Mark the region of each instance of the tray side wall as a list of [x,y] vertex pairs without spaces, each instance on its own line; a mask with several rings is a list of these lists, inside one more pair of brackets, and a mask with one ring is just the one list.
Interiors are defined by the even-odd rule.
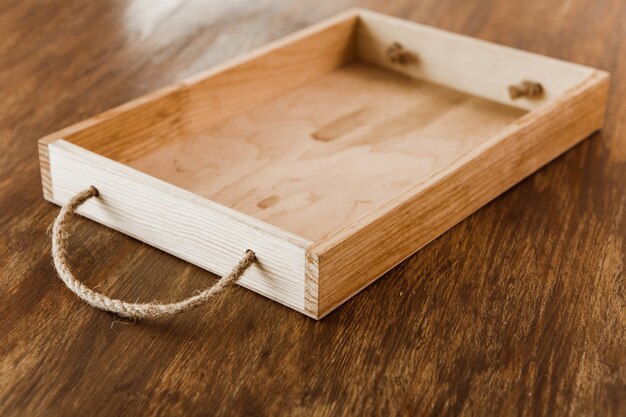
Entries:
[[[583,81],[593,73],[594,69],[580,65],[484,41],[474,38],[449,32],[366,10],[359,11],[360,20],[356,30],[357,58],[415,78],[429,80],[467,93],[526,110],[531,110],[561,96],[566,91]],[[527,80],[540,82],[544,88],[544,97],[531,100],[525,98],[511,99],[508,92],[508,86]],[[395,42],[399,42],[403,48],[416,56],[417,62],[405,65],[390,62],[386,54],[387,48]]]
[[95,116],[50,134],[40,139],[40,143],[51,143],[58,139],[62,138],[81,147],[118,161],[123,162],[134,155],[158,148],[168,141],[180,138],[184,132],[182,114],[187,93],[182,85],[174,85],[145,95]]
[[307,249],[307,259],[314,259],[317,263],[318,276],[307,276],[317,286],[318,296],[317,310],[311,313],[322,317],[386,272],[485,204],[601,127],[603,123],[608,93],[609,75],[597,70],[591,77],[554,102],[526,115],[500,136],[461,160],[449,169],[430,178],[424,183],[325,240],[317,243]]
[[257,260],[240,280],[239,284],[302,313],[308,314],[304,307],[304,285],[305,247],[311,243],[262,223],[254,224],[254,220],[231,210],[83,149],[62,139],[50,143],[40,141],[40,157],[42,169],[50,167],[44,177],[50,179],[44,187],[46,200],[61,205],[78,192],[94,184],[100,191],[100,197],[88,201],[78,210],[81,215],[135,238],[216,274],[221,275],[228,273],[241,258],[247,248],[256,252]]

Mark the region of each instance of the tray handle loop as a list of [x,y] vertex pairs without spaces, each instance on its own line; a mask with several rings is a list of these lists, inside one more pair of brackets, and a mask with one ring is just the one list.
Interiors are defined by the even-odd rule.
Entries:
[[220,293],[227,287],[235,283],[256,259],[254,252],[250,250],[246,251],[244,256],[228,275],[223,276],[211,287],[195,295],[189,297],[181,301],[168,304],[152,303],[131,303],[108,297],[87,287],[74,276],[69,266],[65,253],[69,236],[67,226],[73,215],[81,204],[93,197],[97,197],[99,193],[95,186],[91,187],[77,194],[63,206],[53,225],[52,234],[52,255],[55,267],[59,277],[73,293],[86,303],[96,308],[117,314],[124,317],[137,319],[154,318],[174,315],[195,308],[208,302],[210,298]]

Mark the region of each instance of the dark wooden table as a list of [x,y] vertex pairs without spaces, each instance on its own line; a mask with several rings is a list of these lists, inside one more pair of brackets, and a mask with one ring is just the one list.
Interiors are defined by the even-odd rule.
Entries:
[[[536,1],[473,0],[363,1],[359,5],[456,32],[608,70],[613,76],[606,128],[461,223],[319,323],[242,288],[234,288],[210,306],[171,319],[132,324],[83,305],[57,280],[51,261],[48,228],[59,209],[41,198],[36,138],[93,115],[317,21],[357,3],[352,1],[232,2],[28,0],[0,2],[0,416],[145,415],[503,415],[626,415],[626,289],[624,253],[626,242],[626,2],[606,0]],[[178,299],[213,282],[213,275],[90,221],[79,219],[69,250],[77,274],[88,277],[87,283],[113,295],[133,299]]]

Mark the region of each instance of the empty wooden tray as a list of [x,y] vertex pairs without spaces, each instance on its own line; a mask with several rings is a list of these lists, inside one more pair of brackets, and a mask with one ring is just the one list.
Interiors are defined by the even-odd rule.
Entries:
[[502,192],[601,127],[607,99],[609,74],[598,70],[476,40],[367,11],[351,10],[209,71],[42,138],[39,147],[44,198],[61,205],[78,192],[94,184],[101,194],[79,208],[83,215],[220,275],[228,272],[248,248],[256,252],[258,261],[243,276],[239,284],[314,318],[324,316],[355,293]]

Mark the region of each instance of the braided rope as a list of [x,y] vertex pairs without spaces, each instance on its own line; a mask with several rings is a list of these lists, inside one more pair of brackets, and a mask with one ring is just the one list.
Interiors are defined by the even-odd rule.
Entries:
[[169,304],[151,303],[130,303],[120,300],[110,298],[91,289],[74,277],[65,255],[69,234],[66,230],[66,226],[78,207],[90,198],[98,196],[99,192],[95,187],[91,187],[75,195],[61,210],[54,223],[52,231],[52,254],[55,267],[60,278],[73,293],[90,305],[96,308],[114,313],[125,317],[139,319],[169,316],[189,310],[204,304],[212,297],[218,294],[230,285],[236,282],[256,259],[253,251],[247,250],[244,256],[229,274],[223,277],[211,287],[195,295],[181,301]]

